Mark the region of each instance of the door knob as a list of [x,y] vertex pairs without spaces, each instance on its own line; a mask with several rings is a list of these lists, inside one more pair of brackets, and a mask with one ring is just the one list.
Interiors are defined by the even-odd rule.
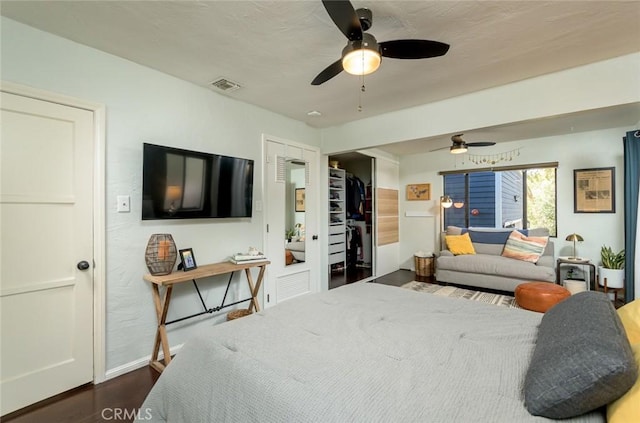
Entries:
[[84,260],[77,263],[77,267],[78,269],[83,271],[88,269],[90,268],[90,264],[86,261],[85,262]]

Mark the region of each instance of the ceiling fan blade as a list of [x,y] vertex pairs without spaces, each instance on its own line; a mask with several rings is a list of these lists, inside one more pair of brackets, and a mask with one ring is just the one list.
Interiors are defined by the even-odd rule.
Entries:
[[341,32],[351,41],[362,40],[362,30],[360,21],[351,3],[347,0],[321,0],[330,17]]
[[399,40],[387,41],[379,43],[381,54],[385,57],[400,59],[420,59],[441,56],[447,53],[450,46],[447,44],[435,41],[428,40],[407,39],[403,40]]
[[311,83],[311,85],[320,85],[334,77],[343,71],[342,59],[340,59],[330,65],[317,75]]
[[495,142],[468,142],[465,144],[469,147],[481,147],[492,146],[496,144]]
[[446,147],[436,148],[438,149],[429,150],[429,152],[432,152],[439,151],[447,149],[447,150],[450,149],[450,146],[444,146]]

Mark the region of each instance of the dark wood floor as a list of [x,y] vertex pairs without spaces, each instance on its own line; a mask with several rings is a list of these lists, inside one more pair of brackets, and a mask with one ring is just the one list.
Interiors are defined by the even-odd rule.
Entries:
[[[159,376],[158,372],[146,366],[139,369],[97,385],[89,384],[7,415],[2,418],[2,422],[21,423],[37,423],[50,422],[64,423],[119,422],[129,422],[133,420],[131,416],[136,413]],[[432,282],[431,278],[416,278],[415,272],[407,270],[400,270],[376,279],[372,282],[398,286],[402,285],[413,280],[422,280]],[[350,276],[354,278],[361,278],[364,272]]]
[[[16,423],[42,423],[46,422],[69,423],[114,422],[131,422],[133,414],[135,414],[159,376],[158,372],[146,366],[98,385],[88,384],[5,416],[1,419],[3,423],[7,422]],[[144,412],[139,415],[144,417]]]

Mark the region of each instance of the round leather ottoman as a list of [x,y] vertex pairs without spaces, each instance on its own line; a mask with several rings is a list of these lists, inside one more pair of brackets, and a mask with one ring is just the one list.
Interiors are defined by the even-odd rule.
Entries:
[[545,312],[558,303],[567,298],[571,295],[569,291],[563,287],[554,283],[548,282],[527,282],[517,286],[515,290],[515,299],[519,306],[525,309],[538,312]]

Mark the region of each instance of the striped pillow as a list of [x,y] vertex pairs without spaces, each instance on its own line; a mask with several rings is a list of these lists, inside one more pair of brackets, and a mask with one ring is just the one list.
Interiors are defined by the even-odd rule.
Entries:
[[543,253],[548,242],[548,236],[541,237],[527,236],[516,230],[514,230],[510,235],[505,244],[502,254],[502,256],[515,259],[536,263]]

